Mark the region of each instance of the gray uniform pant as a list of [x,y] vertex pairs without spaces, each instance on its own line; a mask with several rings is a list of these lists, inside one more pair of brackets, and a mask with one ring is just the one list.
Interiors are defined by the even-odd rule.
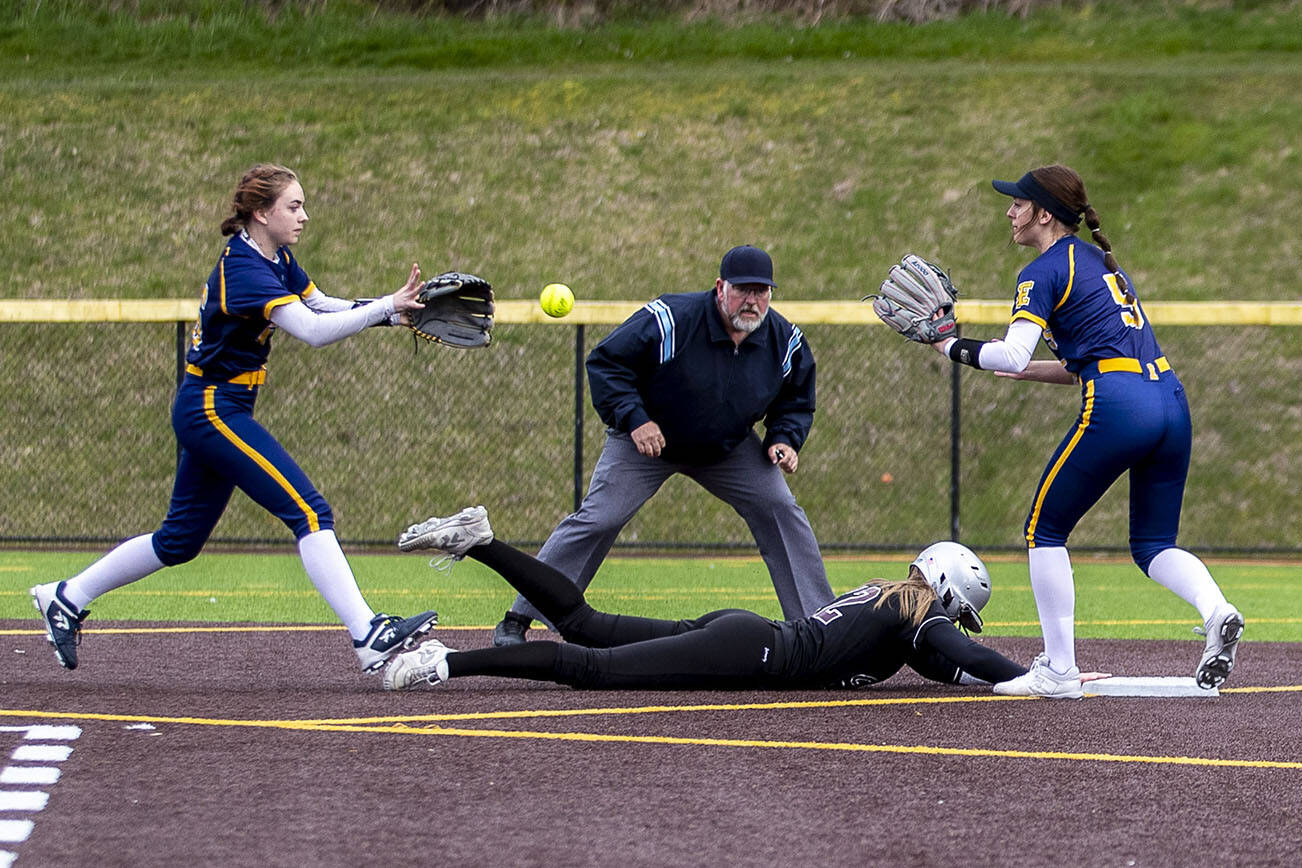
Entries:
[[[566,517],[549,537],[536,557],[575,581],[585,591],[622,529],[641,507],[673,473],[682,473],[731,506],[746,521],[769,571],[785,619],[804,618],[835,598],[827,579],[818,544],[807,517],[792,495],[781,470],[769,460],[755,432],[717,463],[704,466],[677,464],[639,454],[629,434],[608,431],[605,445],[594,470],[589,489],[577,512]],[[543,621],[540,614],[520,596],[511,611]]]

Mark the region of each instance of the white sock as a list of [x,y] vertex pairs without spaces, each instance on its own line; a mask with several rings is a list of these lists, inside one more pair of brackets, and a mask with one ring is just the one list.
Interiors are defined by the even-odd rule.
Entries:
[[153,533],[127,539],[80,573],[68,580],[64,592],[65,598],[79,609],[84,609],[96,598],[107,592],[131,583],[160,569],[164,566],[155,553],[152,543]]
[[307,534],[298,541],[298,549],[307,574],[315,587],[347,628],[356,641],[368,635],[371,620],[376,615],[363,598],[350,567],[333,531],[328,529]]
[[1076,666],[1074,647],[1074,582],[1068,549],[1060,547],[1039,547],[1027,549],[1030,579],[1036,602],[1050,668],[1061,674]]
[[1206,621],[1217,606],[1226,603],[1226,599],[1203,562],[1193,554],[1180,548],[1172,547],[1162,551],[1149,563],[1148,576],[1197,609],[1202,620]]

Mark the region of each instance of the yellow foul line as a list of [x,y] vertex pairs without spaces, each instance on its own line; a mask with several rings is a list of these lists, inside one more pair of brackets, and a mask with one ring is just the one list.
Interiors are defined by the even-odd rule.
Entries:
[[1286,761],[1222,759],[1200,757],[1124,755],[1051,751],[1035,751],[937,747],[921,745],[874,745],[853,743],[744,739],[726,739],[659,736],[619,735],[596,733],[482,730],[435,727],[414,728],[400,724],[373,726],[275,721],[234,720],[59,712],[38,712],[0,709],[0,716],[228,726],[258,727],[300,731],[366,733],[613,743],[626,743],[716,747],[768,748],[849,752],[1029,759],[1066,760],[1241,768],[1302,769],[1302,762]]

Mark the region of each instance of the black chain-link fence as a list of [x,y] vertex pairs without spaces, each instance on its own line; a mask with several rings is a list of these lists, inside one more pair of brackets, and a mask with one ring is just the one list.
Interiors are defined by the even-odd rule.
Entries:
[[[340,539],[355,545],[388,545],[407,523],[481,502],[489,507],[499,537],[530,547],[538,545],[575,503],[575,337],[589,350],[613,326],[501,323],[489,350],[459,351],[422,345],[417,352],[405,330],[380,330],[315,351],[283,335],[277,336],[256,416],[288,448],[333,506]],[[1020,549],[1022,523],[1044,462],[1076,417],[1080,399],[1076,389],[998,379],[966,368],[959,373],[959,473],[951,477],[952,365],[927,349],[903,344],[879,327],[801,324],[818,360],[818,412],[791,486],[826,550],[915,548],[953,533],[980,550]],[[0,403],[0,542],[28,544],[102,544],[152,529],[166,512],[176,455],[169,414],[176,379],[177,325],[173,323],[0,324],[0,371],[6,384]],[[1302,490],[1302,414],[1296,391],[1302,376],[1302,334],[1294,327],[1166,327],[1159,335],[1187,389],[1194,414],[1195,442],[1180,543],[1200,553],[1302,553],[1296,526]],[[618,545],[650,549],[751,548],[743,520],[690,481],[676,476],[631,521]],[[1085,519],[1071,540],[1077,549],[1126,549],[1127,485],[1123,479]],[[289,544],[289,532],[238,492],[213,541]],[[584,393],[580,485],[585,485],[605,439],[603,428]],[[970,337],[993,337],[1002,329],[973,326]]]

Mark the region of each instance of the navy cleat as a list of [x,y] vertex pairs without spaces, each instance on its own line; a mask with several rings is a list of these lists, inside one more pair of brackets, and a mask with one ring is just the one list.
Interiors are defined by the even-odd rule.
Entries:
[[88,609],[79,611],[62,595],[67,583],[62,581],[35,586],[29,589],[35,606],[44,621],[48,641],[53,645],[56,658],[65,669],[72,670],[78,666],[77,647],[80,643],[82,623],[90,613]]
[[354,640],[353,644],[364,672],[375,672],[382,668],[393,656],[415,644],[417,640],[431,631],[439,621],[436,611],[427,611],[421,614],[405,619],[378,613],[371,621],[371,628],[366,637],[360,640]]

